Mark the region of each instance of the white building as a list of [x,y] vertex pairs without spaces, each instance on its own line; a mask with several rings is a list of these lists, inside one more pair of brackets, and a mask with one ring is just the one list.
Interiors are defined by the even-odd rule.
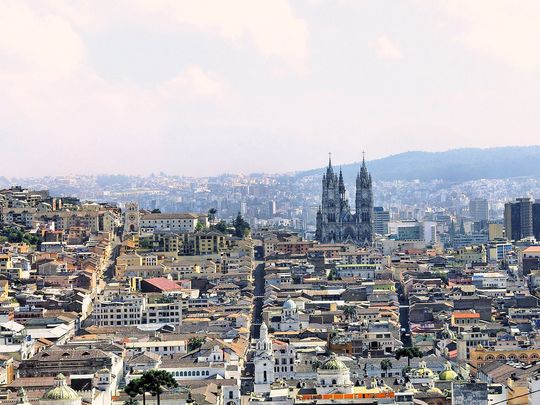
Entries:
[[117,295],[112,297],[98,299],[94,305],[94,309],[92,316],[95,325],[100,326],[125,326],[147,324],[168,324],[181,325],[182,321],[182,301],[164,302],[158,302],[150,303],[144,296],[134,295]]
[[199,223],[206,227],[208,224],[208,219],[206,215],[199,215],[191,213],[150,213],[141,215],[141,228],[145,230],[156,232],[163,231],[167,231],[185,233],[191,233],[195,232],[196,228]]
[[256,347],[253,359],[255,372],[254,373],[254,389],[255,393],[268,392],[270,391],[270,384],[274,382],[275,378],[274,370],[275,360],[272,342],[268,334],[268,329],[265,323],[263,322],[260,328],[260,336],[256,343]]
[[374,280],[376,271],[382,269],[382,265],[376,264],[337,264],[336,267],[336,275],[341,278],[345,277],[349,277],[358,278],[362,280]]

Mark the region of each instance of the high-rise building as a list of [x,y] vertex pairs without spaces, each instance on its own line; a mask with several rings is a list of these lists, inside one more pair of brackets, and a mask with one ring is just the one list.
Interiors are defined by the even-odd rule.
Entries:
[[477,222],[482,221],[488,221],[488,200],[481,198],[474,198],[469,200],[469,212],[472,219]]
[[270,218],[274,216],[276,212],[276,201],[272,200],[268,201],[268,215]]
[[504,220],[506,236],[509,240],[519,240],[525,238],[534,236],[538,240],[540,240],[540,202],[535,202],[529,197],[517,198],[515,202],[509,202],[505,204]]
[[374,207],[374,232],[380,235],[384,235],[388,234],[388,224],[390,221],[390,215],[389,211],[385,211],[383,207]]
[[325,176],[324,174],[322,182],[322,204],[317,214],[316,239],[324,243],[335,242],[350,242],[362,245],[370,245],[373,240],[373,204],[372,179],[367,169],[364,158],[361,169],[356,178],[355,213],[351,212],[348,199],[345,197],[346,193],[343,177],[340,169],[339,177],[334,173],[330,159]]

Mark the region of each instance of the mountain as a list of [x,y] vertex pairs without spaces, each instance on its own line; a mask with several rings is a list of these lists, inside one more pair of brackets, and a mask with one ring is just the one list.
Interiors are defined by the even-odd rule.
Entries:
[[[451,182],[459,182],[485,178],[486,179],[507,178],[527,176],[532,177],[540,176],[540,146],[527,146],[525,147],[501,147],[484,149],[476,148],[467,148],[450,150],[442,152],[428,152],[414,151],[402,153],[367,162],[368,168],[372,175],[374,180],[412,180],[416,179],[424,181],[439,179]],[[360,162],[340,166],[346,182],[353,181],[360,167]],[[299,178],[307,176],[322,175],[324,168],[320,168],[296,173]]]

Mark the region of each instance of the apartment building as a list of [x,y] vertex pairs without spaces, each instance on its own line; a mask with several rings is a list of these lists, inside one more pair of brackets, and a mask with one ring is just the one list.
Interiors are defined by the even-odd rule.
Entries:
[[199,223],[204,226],[208,225],[208,221],[207,216],[190,213],[149,213],[141,215],[140,224],[142,229],[154,231],[168,231],[186,233],[195,232],[196,228]]
[[176,300],[171,297],[166,297],[161,301],[152,302],[145,296],[131,294],[133,295],[117,295],[110,297],[97,300],[94,306],[92,317],[95,325],[100,326],[126,326],[146,324],[170,324],[181,325],[182,321],[182,302]]

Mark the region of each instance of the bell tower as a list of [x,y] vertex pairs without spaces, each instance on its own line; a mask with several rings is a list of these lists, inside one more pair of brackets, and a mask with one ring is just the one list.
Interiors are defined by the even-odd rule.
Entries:
[[137,202],[129,202],[125,204],[124,221],[124,233],[131,234],[139,234],[140,230],[140,219],[139,206]]

